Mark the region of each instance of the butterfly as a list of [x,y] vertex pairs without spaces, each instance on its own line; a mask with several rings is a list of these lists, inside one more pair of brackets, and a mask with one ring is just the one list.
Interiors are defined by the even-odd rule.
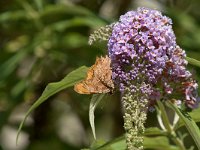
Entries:
[[106,93],[112,93],[112,92],[114,88],[114,84],[112,80],[112,71],[110,66],[111,62],[110,58],[107,56],[98,58],[96,58],[96,61],[94,65],[90,67],[88,71],[87,70],[87,75],[85,79],[82,81],[76,84],[75,83],[74,89],[77,93],[82,94],[89,94]]

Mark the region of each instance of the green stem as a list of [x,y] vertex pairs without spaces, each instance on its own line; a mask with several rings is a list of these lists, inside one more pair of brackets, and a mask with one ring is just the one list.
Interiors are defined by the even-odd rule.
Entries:
[[168,117],[163,104],[161,103],[163,102],[157,101],[158,106],[161,112],[161,116],[164,124],[168,132],[172,132],[172,131],[169,119],[168,118]]
[[186,150],[186,149],[181,139],[177,137],[176,133],[174,131],[175,135],[171,137],[173,138],[172,139],[175,144],[181,149],[179,150]]
[[193,139],[196,144],[196,145],[198,148],[199,150],[200,148],[200,133],[199,128],[194,121],[189,115],[188,113],[184,112],[171,102],[170,101],[166,101],[167,106],[168,106],[174,110],[179,116],[182,120],[183,120],[184,124],[188,130]]
[[164,106],[162,102],[158,101],[157,102],[158,106],[160,111],[161,111],[161,115],[164,125],[166,128],[167,132],[171,138],[171,139],[180,149],[181,150],[186,150],[185,145],[184,147],[183,141],[179,138],[174,130],[174,127],[171,125],[169,120]]

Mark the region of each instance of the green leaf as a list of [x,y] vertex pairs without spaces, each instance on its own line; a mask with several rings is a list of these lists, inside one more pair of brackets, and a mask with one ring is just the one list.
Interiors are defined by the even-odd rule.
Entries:
[[17,53],[11,57],[3,63],[0,65],[0,70],[3,70],[1,74],[0,75],[0,81],[1,81],[11,74],[16,68],[18,64],[27,54],[27,52],[25,51],[21,51]]
[[103,139],[99,139],[95,140],[91,143],[90,148],[91,149],[95,149],[100,147],[106,143],[108,143]]
[[39,0],[34,0],[34,1],[36,5],[38,10],[41,11],[43,8],[43,1]]
[[144,148],[151,149],[155,149],[170,150],[179,150],[179,148],[175,146],[170,145],[169,139],[167,137],[163,136],[158,136],[156,137],[144,137]]
[[17,135],[16,142],[17,143],[19,135],[24,123],[26,120],[29,114],[41,104],[48,99],[48,98],[57,93],[60,91],[72,86],[83,79],[86,75],[87,70],[88,68],[84,66],[81,67],[75,70],[70,73],[63,79],[61,81],[48,84],[40,97],[29,109],[26,114],[24,118],[19,127]]
[[[171,150],[179,150],[176,146],[170,145],[170,143],[167,137],[163,136],[158,136],[154,137],[144,137],[144,148],[147,149],[154,149]],[[124,136],[123,136],[121,137],[120,137],[111,141],[110,141],[103,145],[97,148],[91,148],[91,150],[126,150],[126,144]]]
[[166,101],[167,105],[175,111],[179,116],[182,120],[184,124],[188,130],[193,139],[196,144],[198,148],[199,150],[200,148],[200,131],[198,127],[194,121],[193,121],[191,117],[188,113],[184,112],[172,103],[170,101]]
[[[200,114],[199,116],[200,112],[200,108],[196,109],[195,109],[191,112],[189,114],[194,121],[195,122],[200,122]],[[178,128],[184,125],[184,124],[183,120],[179,120],[177,127]]]
[[199,67],[200,67],[200,61],[193,58],[187,57],[186,56],[187,61],[192,65]]
[[98,26],[104,26],[105,24],[105,22],[97,18],[93,17],[74,17],[73,19],[67,20],[58,21],[58,22],[51,24],[48,26],[47,27],[58,32],[65,32],[63,31],[71,27],[74,27],[87,26],[91,28],[94,28]]
[[95,14],[87,9],[86,9],[83,7],[75,5],[64,5],[60,4],[55,7],[55,5],[47,5],[44,9],[40,16],[42,20],[44,18],[42,17],[48,18],[52,16],[52,15],[55,16],[63,15],[67,16],[65,15],[81,16],[79,15],[84,16],[96,16]]
[[160,129],[156,127],[152,127],[145,129],[145,133],[143,134],[146,136],[158,136],[159,134],[159,136],[163,135],[163,136],[167,134],[167,133]]
[[5,23],[9,21],[19,21],[21,19],[26,19],[27,17],[23,10],[18,10],[13,13],[12,11],[7,11],[3,13],[0,14],[0,23]]
[[96,141],[95,126],[94,121],[95,115],[94,117],[94,112],[96,108],[96,107],[105,95],[106,94],[94,94],[92,97],[90,104],[89,111],[89,120],[92,130],[93,135]]
[[124,136],[120,136],[122,137],[117,138],[106,143],[98,147],[93,147],[89,149],[91,150],[125,150],[126,148],[126,144]]

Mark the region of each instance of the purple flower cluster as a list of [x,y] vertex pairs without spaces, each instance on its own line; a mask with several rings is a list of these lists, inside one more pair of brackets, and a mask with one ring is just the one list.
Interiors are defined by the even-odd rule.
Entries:
[[190,72],[186,70],[187,61],[185,59],[185,53],[182,49],[177,46],[175,36],[171,26],[172,22],[168,17],[162,15],[159,11],[146,8],[138,8],[137,11],[130,11],[125,14],[121,16],[119,22],[116,23],[113,28],[112,34],[109,39],[108,45],[109,55],[111,59],[113,72],[112,77],[116,85],[119,86],[121,93],[128,87],[134,91],[136,85],[144,82],[150,84],[152,88],[152,92],[149,94],[150,104],[154,103],[157,100],[163,99],[164,97],[168,97],[168,98],[178,91],[185,94],[185,98],[180,99],[189,107],[193,108],[197,106],[198,100],[197,89],[198,85],[196,83],[192,78]]

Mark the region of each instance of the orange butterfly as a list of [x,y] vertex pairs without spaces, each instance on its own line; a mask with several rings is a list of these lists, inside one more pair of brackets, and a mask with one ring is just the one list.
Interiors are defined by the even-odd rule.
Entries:
[[74,89],[77,93],[84,94],[90,94],[105,93],[113,92],[114,86],[113,82],[111,78],[112,76],[112,71],[110,65],[111,61],[109,57],[107,56],[105,57],[96,58],[96,61],[94,65],[90,67],[87,73],[86,79],[76,84],[75,83]]

